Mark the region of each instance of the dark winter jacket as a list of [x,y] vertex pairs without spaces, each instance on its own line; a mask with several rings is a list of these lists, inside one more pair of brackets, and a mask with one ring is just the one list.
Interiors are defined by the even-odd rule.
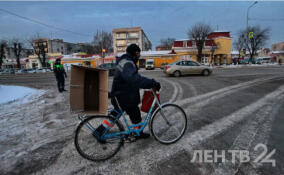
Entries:
[[140,97],[139,90],[140,88],[144,89],[148,89],[153,88],[156,82],[152,79],[149,79],[140,75],[138,72],[138,69],[135,63],[137,60],[128,54],[124,54],[119,58],[117,58],[116,66],[112,87],[112,92],[120,92],[120,95],[118,95],[118,99],[120,106],[124,109],[125,109],[137,106],[140,102]]
[[55,76],[57,80],[64,80],[64,76],[67,77],[67,75],[64,68],[63,69],[63,65],[61,65],[55,64],[53,69]]

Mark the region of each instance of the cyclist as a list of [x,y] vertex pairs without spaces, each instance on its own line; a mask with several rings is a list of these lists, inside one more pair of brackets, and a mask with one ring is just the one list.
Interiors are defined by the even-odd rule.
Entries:
[[[137,63],[140,56],[141,49],[135,44],[130,44],[126,50],[126,54],[122,55],[121,57],[117,57],[116,63],[116,67],[111,91],[112,93],[119,92],[119,96],[118,94],[117,97],[120,107],[128,114],[133,124],[137,124],[142,121],[141,114],[140,110],[138,106],[140,102],[140,96],[139,89],[147,89],[154,88],[159,91],[161,87],[159,82],[155,81],[154,79],[150,79],[140,75],[138,71]],[[151,134],[143,133],[143,130],[138,138],[148,138]],[[113,102],[111,103],[116,106]]]

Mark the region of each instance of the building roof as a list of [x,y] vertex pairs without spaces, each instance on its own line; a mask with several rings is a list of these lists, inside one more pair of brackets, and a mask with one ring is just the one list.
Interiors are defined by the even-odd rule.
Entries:
[[[141,57],[146,56],[154,56],[169,55],[175,55],[175,53],[172,53],[172,50],[162,50],[160,51],[142,51],[141,53]],[[116,56],[121,56],[126,53],[124,52],[120,52],[116,54],[118,55]]]
[[119,28],[113,29],[113,32],[120,32],[129,31],[133,31],[142,30],[142,28],[140,27],[131,27],[127,28]]

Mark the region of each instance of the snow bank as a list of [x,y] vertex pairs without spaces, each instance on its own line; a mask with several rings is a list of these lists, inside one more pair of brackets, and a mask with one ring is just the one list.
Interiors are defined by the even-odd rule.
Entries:
[[0,85],[0,105],[1,105],[13,102],[24,98],[35,94],[38,93],[38,90],[30,88],[19,86],[8,86]]

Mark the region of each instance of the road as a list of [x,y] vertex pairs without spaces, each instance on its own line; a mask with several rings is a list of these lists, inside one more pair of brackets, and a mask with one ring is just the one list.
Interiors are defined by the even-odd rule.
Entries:
[[[48,94],[41,97],[31,105],[37,106],[42,105],[40,109],[44,120],[37,118],[38,113],[34,111],[29,118],[34,118],[33,122],[27,122],[27,126],[37,130],[37,134],[31,131],[21,135],[23,137],[11,147],[7,146],[1,150],[2,173],[41,174],[164,174],[275,174],[284,174],[284,121],[283,117],[284,111],[284,67],[275,66],[274,67],[216,68],[211,76],[206,77],[202,76],[167,77],[160,70],[148,71],[141,71],[142,75],[158,80],[162,84],[161,97],[161,102],[169,101],[178,104],[184,108],[188,117],[189,126],[185,135],[179,142],[171,145],[162,145],[151,138],[147,140],[140,140],[130,144],[126,144],[115,157],[104,162],[90,162],[79,156],[74,147],[73,141],[75,128],[78,121],[75,114],[69,114],[69,93],[58,94],[55,87],[56,83],[52,73],[0,76],[0,84],[20,85],[47,90]],[[226,154],[230,150],[249,150],[251,162],[241,163],[238,156],[237,161],[233,164],[230,157],[226,155],[225,163],[218,161],[217,163],[191,162],[194,156],[194,150],[225,150]],[[277,152],[270,157],[276,160],[276,166],[272,167],[271,163],[258,163],[252,162],[260,155],[261,150],[254,151],[255,146],[260,143],[267,145],[269,154],[274,148]],[[18,134],[12,134],[4,139],[6,132],[0,132],[0,143],[12,142],[10,138],[19,138]],[[0,121],[1,128],[7,125],[16,128],[22,126],[14,120],[12,125]],[[17,113],[9,114],[5,112],[5,117],[12,117],[17,118]],[[44,127],[36,128],[37,122],[45,123]],[[9,153],[26,151],[24,155],[20,155]],[[18,113],[26,109],[18,107]],[[33,149],[30,141],[37,146]],[[46,99],[44,103],[38,102]],[[67,79],[67,91],[69,84]],[[2,113],[0,120],[4,118]],[[48,111],[52,107],[53,111]],[[56,123],[57,119],[61,121]]]

